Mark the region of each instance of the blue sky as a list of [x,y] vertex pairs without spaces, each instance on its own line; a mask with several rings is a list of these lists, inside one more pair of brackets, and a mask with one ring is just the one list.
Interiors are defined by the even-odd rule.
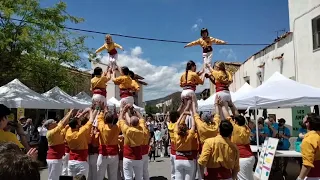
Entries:
[[[208,28],[211,36],[224,40],[230,43],[271,43],[276,37],[276,31],[282,29],[289,30],[288,7],[288,2],[284,0],[204,0],[200,1],[192,0],[125,0],[121,1],[99,0],[82,0],[78,1],[72,0],[65,0],[68,6],[68,12],[73,15],[84,18],[86,22],[76,25],[68,25],[74,27],[105,32],[136,36],[164,39],[187,41],[191,41],[199,38],[199,30],[203,27]],[[193,47],[184,49],[184,44],[167,43],[141,40],[118,37],[113,37],[114,41],[121,44],[128,53],[135,47],[139,47],[142,52],[138,53],[140,59],[144,60],[154,67],[176,67],[177,74],[185,68],[176,66],[190,59],[202,63],[201,47]],[[214,46],[214,52],[213,61],[218,60],[237,62],[242,62],[265,46]],[[94,37],[87,40],[87,45],[91,48],[99,48],[104,42],[104,35],[88,34]],[[44,7],[52,5],[57,0],[48,0],[41,3]],[[161,95],[170,93],[172,91],[167,91]],[[144,71],[141,69],[134,69],[137,71]],[[147,99],[154,95],[149,94]],[[153,89],[148,87],[147,90]],[[191,28],[196,26],[199,28]],[[141,73],[146,76],[147,74]]]

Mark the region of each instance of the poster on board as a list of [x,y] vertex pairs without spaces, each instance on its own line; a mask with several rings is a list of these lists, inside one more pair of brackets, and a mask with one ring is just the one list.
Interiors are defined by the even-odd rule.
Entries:
[[273,138],[270,138],[266,139],[263,145],[261,153],[259,157],[258,163],[255,171],[254,176],[261,180],[267,180],[269,179],[272,166],[276,151],[278,144],[279,139]]
[[293,107],[291,108],[292,110],[292,136],[297,137],[299,133],[298,132],[299,128],[301,128],[301,124],[306,114],[311,113],[311,108],[309,107]]

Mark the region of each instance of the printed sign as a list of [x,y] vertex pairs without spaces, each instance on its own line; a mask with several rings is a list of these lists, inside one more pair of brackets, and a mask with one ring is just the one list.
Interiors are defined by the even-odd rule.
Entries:
[[267,139],[266,139],[262,147],[262,150],[259,157],[256,169],[254,173],[254,176],[261,180],[267,180],[269,179],[271,170],[277,147],[279,139],[273,138],[269,138]]
[[310,113],[311,111],[310,107],[293,107],[292,110],[292,136],[297,137],[299,133],[298,132],[299,128],[301,128],[301,126],[303,119],[304,118],[306,114]]

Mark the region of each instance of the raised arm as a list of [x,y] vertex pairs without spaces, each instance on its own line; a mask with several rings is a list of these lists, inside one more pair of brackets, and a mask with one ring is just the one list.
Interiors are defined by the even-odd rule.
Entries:
[[95,53],[98,53],[104,50],[105,49],[105,45],[102,46],[95,51]]
[[117,48],[121,49],[123,51],[124,50],[122,46],[116,43],[114,43],[114,46]]
[[184,48],[189,47],[197,45],[200,45],[200,39],[196,40],[191,42],[184,46],[186,47]]
[[210,37],[210,41],[213,43],[218,44],[225,44],[228,43],[224,41],[216,38]]

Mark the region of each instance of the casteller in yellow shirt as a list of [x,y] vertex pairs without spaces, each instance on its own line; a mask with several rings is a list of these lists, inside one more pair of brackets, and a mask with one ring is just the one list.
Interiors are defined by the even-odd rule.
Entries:
[[106,51],[110,54],[108,55],[113,55],[117,54],[117,52],[116,48],[123,50],[122,46],[121,46],[118,44],[114,42],[113,41],[111,35],[106,35],[105,40],[105,44],[101,46],[101,47],[96,50],[96,53],[98,53],[104,50],[108,50]]
[[4,131],[5,130],[0,130],[0,142],[11,142],[19,146],[19,148],[23,149],[24,147],[21,143],[17,138],[16,135],[10,132]]
[[235,177],[240,170],[239,159],[239,152],[237,148],[231,141],[231,137],[233,129],[232,125],[229,121],[223,120],[219,127],[220,135],[216,136],[216,137],[205,140],[198,162],[202,169],[207,166],[208,179],[227,179]]
[[191,88],[191,89],[195,90],[197,85],[201,84],[202,85],[204,83],[202,79],[201,79],[197,73],[190,70],[187,70],[189,71],[183,73],[180,78],[180,87],[185,88],[183,87],[190,86]]

